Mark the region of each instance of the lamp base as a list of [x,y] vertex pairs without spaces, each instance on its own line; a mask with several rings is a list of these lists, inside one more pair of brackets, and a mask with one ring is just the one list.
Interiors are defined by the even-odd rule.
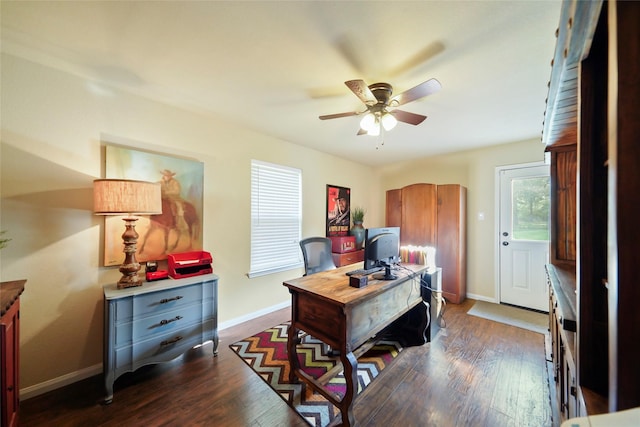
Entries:
[[124,274],[117,283],[117,289],[121,289],[133,287],[142,286],[144,282],[138,275],[137,272],[131,275]]
[[135,257],[137,240],[139,236],[135,229],[135,224],[137,218],[129,217],[123,219],[125,223],[125,231],[122,235],[124,246],[125,259],[119,270],[123,275],[117,283],[117,288],[120,289],[139,286],[143,286],[143,280],[137,275],[141,268]]

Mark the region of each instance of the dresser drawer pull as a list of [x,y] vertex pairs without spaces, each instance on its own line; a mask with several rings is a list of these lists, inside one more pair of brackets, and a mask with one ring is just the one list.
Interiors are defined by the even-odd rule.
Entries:
[[160,300],[161,305],[162,304],[167,303],[169,302],[178,300],[183,298],[183,296],[174,296],[176,297],[164,299]]
[[160,325],[165,325],[178,320],[182,319],[182,316],[176,316],[175,318],[171,319],[165,319],[160,322]]
[[161,342],[160,344],[161,346],[165,346],[173,344],[183,339],[181,336],[176,336],[176,337],[170,340],[166,340]]

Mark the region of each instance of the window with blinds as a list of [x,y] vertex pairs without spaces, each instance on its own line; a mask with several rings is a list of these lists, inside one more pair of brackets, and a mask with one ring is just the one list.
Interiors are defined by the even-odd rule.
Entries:
[[301,235],[301,170],[260,161],[252,160],[251,165],[251,257],[249,277],[253,277],[303,267],[303,261],[299,243]]

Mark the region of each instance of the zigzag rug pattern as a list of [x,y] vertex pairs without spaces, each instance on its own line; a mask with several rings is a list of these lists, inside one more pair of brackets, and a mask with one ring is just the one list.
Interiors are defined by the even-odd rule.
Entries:
[[[340,416],[339,410],[319,394],[307,387],[302,382],[290,384],[288,379],[290,368],[287,356],[287,334],[288,322],[273,327],[228,346],[240,357],[276,392],[312,426],[321,427],[327,426]],[[399,343],[390,341],[381,341],[358,360],[358,393],[362,392],[379,373],[395,359],[402,349]],[[310,336],[305,336],[302,343],[298,347],[298,358],[302,369],[313,377],[318,378],[334,367],[339,359],[328,355],[322,342]],[[341,397],[345,395],[346,387],[344,377],[341,372],[327,383],[326,389]]]

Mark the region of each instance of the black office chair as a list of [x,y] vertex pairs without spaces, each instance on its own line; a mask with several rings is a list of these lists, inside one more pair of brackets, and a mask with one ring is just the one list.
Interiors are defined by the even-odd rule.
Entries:
[[331,251],[332,243],[330,239],[325,237],[310,237],[300,241],[300,246],[302,250],[305,266],[305,276],[308,275],[324,271],[335,269],[336,266],[333,260]]

